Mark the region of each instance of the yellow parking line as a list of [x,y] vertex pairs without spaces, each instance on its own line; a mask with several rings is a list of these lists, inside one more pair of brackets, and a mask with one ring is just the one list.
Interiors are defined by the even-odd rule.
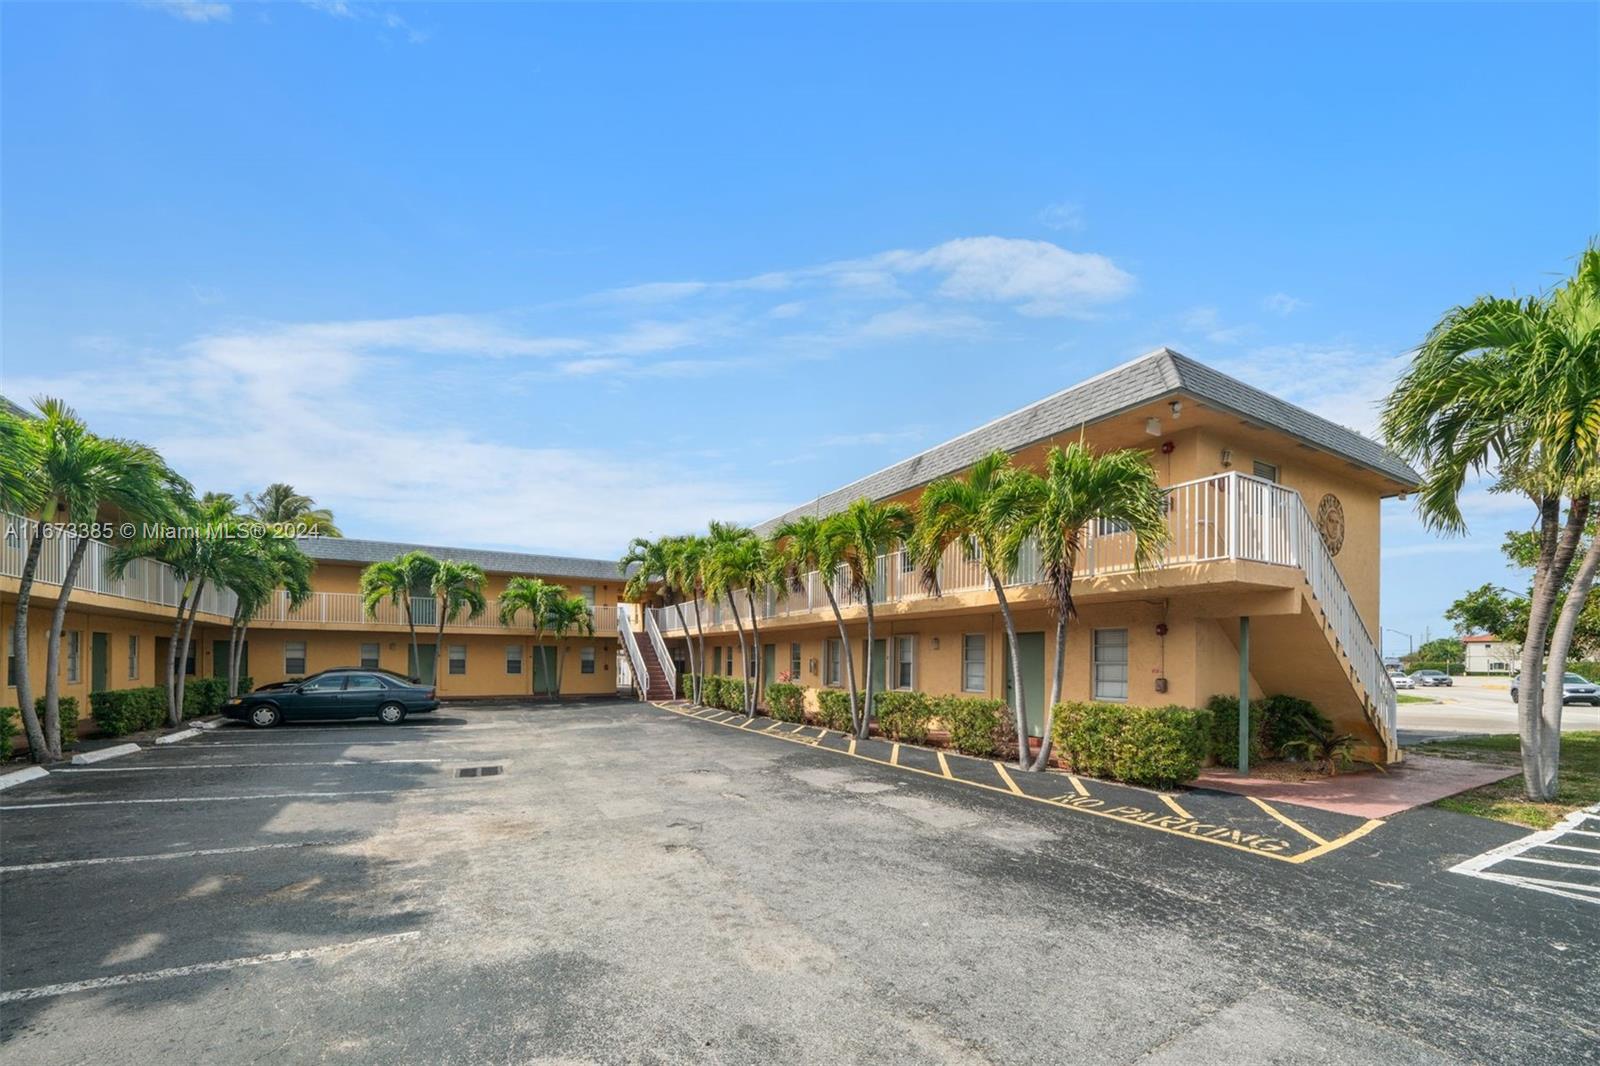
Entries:
[[897,742],[892,744],[891,753],[889,763],[892,766],[898,766],[899,762],[900,744]]
[[856,754],[857,739],[852,735],[849,739],[848,745],[847,754],[852,755]]
[[1307,829],[1295,821],[1274,808],[1269,804],[1251,795],[1248,799],[1254,804],[1276,820],[1310,840],[1319,845],[1327,845],[1328,841],[1319,835]]
[[1158,793],[1159,798],[1172,810],[1179,815],[1186,818],[1194,817],[1187,811],[1171,796],[1164,793]]
[[1328,853],[1364,836],[1385,823],[1381,820],[1371,819],[1353,831],[1309,850],[1290,857],[1287,861],[1294,863],[1301,863]]
[[1089,796],[1089,792],[1078,777],[1072,774],[1067,774],[1066,776],[1078,795],[1086,797]]
[[951,778],[952,776],[944,751],[936,749],[937,758],[941,773],[946,778]]
[[1022,791],[1011,777],[1004,766],[1000,761],[996,760],[992,763],[997,772],[1012,793],[1018,795],[1023,795]]
[[772,724],[765,728],[762,732],[770,732],[778,728],[778,727],[784,723],[775,720]]

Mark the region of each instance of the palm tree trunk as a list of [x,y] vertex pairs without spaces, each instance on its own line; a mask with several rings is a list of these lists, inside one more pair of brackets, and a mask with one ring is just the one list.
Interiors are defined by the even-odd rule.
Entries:
[[169,707],[169,720],[171,725],[176,726],[181,725],[183,710],[187,671],[188,655],[195,618],[202,592],[207,581],[203,576],[198,582],[193,596],[189,604],[189,614],[183,626],[182,645],[179,661],[180,665],[175,690],[175,713]]
[[750,717],[759,709],[759,701],[762,689],[761,682],[762,662],[763,658],[759,635],[756,604],[748,587],[746,591],[751,614],[752,645],[754,650],[753,669],[751,676],[753,683],[753,691],[750,698]]
[[12,643],[15,665],[14,683],[17,690],[20,712],[28,739],[30,758],[36,763],[48,758],[48,751],[31,690],[28,653],[28,616],[31,593],[44,540],[44,530],[47,517],[53,517],[53,508],[51,513],[36,523],[20,579],[14,622]]
[[[169,642],[168,671],[166,678],[166,694],[168,702],[168,716],[170,721],[174,713],[177,687],[177,659],[183,628],[183,621],[186,607],[189,601],[189,588],[186,580],[177,605],[172,636]],[[177,712],[181,721],[181,705]]]
[[554,673],[554,689],[551,694],[552,700],[559,700],[562,683],[562,675],[564,671],[564,650],[561,646],[562,636],[558,634],[555,641],[556,661]]
[[442,605],[435,599],[435,609],[437,613],[436,638],[434,658],[435,687],[436,693],[442,689],[440,666],[443,647],[444,625],[444,613]]
[[733,613],[735,624],[739,636],[742,674],[741,682],[745,716],[750,717],[749,701],[749,666],[744,627],[738,611],[736,599],[731,589],[727,593],[728,600]]
[[62,741],[60,734],[59,701],[59,665],[60,643],[71,591],[89,545],[89,537],[79,537],[68,563],[58,597],[53,610],[47,636],[47,666],[45,684],[45,715],[42,724],[48,756],[53,762],[61,757]]
[[852,653],[844,621],[830,582],[824,581],[824,589],[838,627],[847,672],[852,728],[859,728],[857,707],[858,693]]
[[1004,592],[1004,586],[997,572],[990,567],[989,574],[1001,612],[1007,635],[1011,665],[1012,687],[1014,696],[1018,751],[1017,760],[1019,768],[1027,770],[1029,754],[1028,750],[1029,742],[1026,728],[1025,689],[1020,667],[1019,643],[1013,616]]
[[700,706],[700,690],[697,661],[694,642],[690,637],[686,619],[683,612],[681,602],[674,604],[675,610],[685,637],[686,650],[689,660],[690,684],[689,684],[691,704],[696,707]]
[[1050,700],[1045,712],[1043,733],[1040,752],[1028,769],[1033,772],[1042,771],[1048,767],[1053,741],[1053,710],[1061,701],[1065,660],[1065,647],[1068,625],[1065,612],[1058,610],[1055,635],[1056,641],[1054,671]]
[[1547,802],[1553,801],[1557,793],[1564,689],[1563,685],[1565,669],[1578,621],[1600,565],[1600,535],[1591,540],[1574,576],[1572,584],[1552,632],[1542,698],[1540,762],[1544,775],[1540,781],[1526,783],[1530,793],[1536,789]]
[[[695,611],[698,640],[698,654],[699,668],[703,669],[705,661],[705,640],[701,604],[702,600],[697,598]],[[695,686],[696,690],[695,701],[696,705],[703,705],[704,701],[703,691],[703,676],[697,671],[695,677]]]
[[1547,637],[1556,597],[1587,519],[1588,501],[1584,496],[1573,500],[1564,530],[1560,525],[1560,497],[1548,497],[1539,501],[1541,513],[1541,553],[1535,570],[1527,629],[1522,649],[1518,706],[1519,732],[1526,796],[1536,802],[1545,802],[1552,798],[1539,791],[1539,782],[1555,779],[1555,769],[1545,766],[1546,739],[1543,735],[1542,686]]
[[[410,594],[408,589],[403,601],[403,603],[411,644],[411,663],[420,681],[420,649],[418,644]],[[436,671],[435,684],[435,694],[437,694],[437,684],[438,680]]]
[[857,729],[857,736],[862,739],[867,738],[870,734],[874,705],[874,674],[873,667],[874,637],[874,615],[871,589],[869,584],[865,590],[866,624],[865,679],[865,691],[862,716]]
[[237,697],[237,651],[240,639],[241,624],[240,619],[243,612],[244,604],[242,600],[237,602],[230,621],[230,634],[227,665],[227,675],[228,679],[227,692],[229,698]]
[[231,652],[229,668],[230,688],[230,697],[239,695],[239,691],[242,680],[242,666],[246,645],[246,640],[248,629],[248,620],[240,620],[237,631],[237,640]]

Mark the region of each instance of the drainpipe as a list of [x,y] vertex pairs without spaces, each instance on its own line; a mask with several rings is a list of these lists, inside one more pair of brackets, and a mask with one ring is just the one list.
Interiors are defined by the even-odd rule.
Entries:
[[1247,775],[1249,771],[1249,700],[1250,692],[1249,667],[1250,617],[1241,615],[1239,626],[1239,650],[1238,767],[1241,776]]

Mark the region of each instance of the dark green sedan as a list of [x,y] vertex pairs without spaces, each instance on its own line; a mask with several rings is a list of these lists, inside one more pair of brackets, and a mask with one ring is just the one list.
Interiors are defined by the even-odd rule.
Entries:
[[269,685],[227,701],[222,710],[223,716],[262,728],[274,727],[284,721],[376,717],[385,724],[400,724],[408,714],[433,712],[439,705],[435,689],[388,672],[344,668],[325,671],[297,681]]

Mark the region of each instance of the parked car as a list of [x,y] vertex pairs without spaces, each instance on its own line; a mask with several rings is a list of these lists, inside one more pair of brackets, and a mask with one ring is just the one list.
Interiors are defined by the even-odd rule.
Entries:
[[1436,670],[1419,670],[1409,676],[1418,687],[1453,687],[1453,681],[1449,674]]
[[431,712],[439,706],[435,689],[387,671],[345,668],[324,671],[294,682],[273,683],[227,701],[221,711],[225,717],[266,729],[287,720],[342,719],[375,716],[384,724],[400,724],[409,714]]
[[1391,679],[1396,689],[1414,689],[1416,684],[1411,677],[1402,673],[1391,675]]
[[[1567,672],[1563,677],[1563,703],[1588,703],[1593,706],[1600,707],[1600,686],[1576,673]],[[1512,702],[1517,702],[1520,675],[1514,675],[1511,681],[1510,694]]]

